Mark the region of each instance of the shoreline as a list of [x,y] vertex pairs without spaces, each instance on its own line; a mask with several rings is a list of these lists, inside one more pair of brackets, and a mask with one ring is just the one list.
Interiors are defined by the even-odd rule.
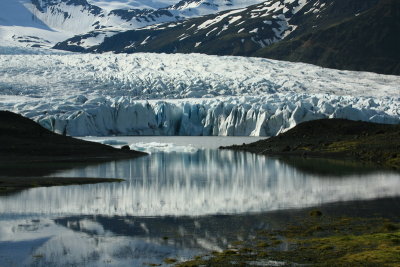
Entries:
[[282,158],[295,157],[302,158],[333,159],[345,161],[352,161],[364,164],[374,165],[381,168],[388,168],[400,170],[400,125],[381,124],[358,121],[353,121],[342,119],[322,119],[301,123],[288,131],[267,139],[248,144],[220,147],[220,149],[225,149],[250,152],[270,156]]
[[183,267],[206,266],[343,266],[390,266],[397,267],[400,260],[400,218],[395,210],[399,205],[399,197],[391,198],[392,197],[372,200],[362,200],[328,203],[315,206],[296,209],[277,210],[259,214],[241,215],[251,217],[262,216],[266,227],[251,229],[252,235],[247,238],[240,238],[239,234],[234,241],[230,241],[223,250],[207,252],[196,256],[189,260],[183,261],[176,260],[174,266]]
[[110,182],[120,182],[125,180],[120,179],[98,178],[46,177],[59,170],[72,168],[81,165],[95,164],[113,160],[130,159],[142,156],[149,155],[147,153],[126,149],[117,149],[110,146],[100,144],[53,133],[33,121],[22,116],[8,111],[0,111],[0,143],[2,144],[0,148],[0,195],[15,193],[30,188],[69,185],[75,185],[90,184]]
[[7,195],[20,192],[27,189],[42,187],[62,186],[90,184],[122,182],[126,180],[122,179],[110,178],[103,178],[63,177],[0,177],[0,196]]
[[147,153],[126,149],[118,149],[105,145],[93,142],[86,141],[68,136],[56,134],[44,128],[35,122],[18,114],[6,111],[0,111],[0,142],[2,145],[0,148],[0,162],[18,162],[22,163],[35,162],[98,162],[116,159],[124,159],[137,157],[147,155]]
[[[261,231],[250,240],[244,240],[231,244],[231,247],[221,252],[214,252],[206,256],[199,256],[191,260],[176,264],[182,267],[205,265],[209,266],[258,266],[262,264],[269,266],[291,266],[295,265],[326,266],[397,266],[400,261],[400,217],[390,218],[385,217],[371,218],[367,216],[327,214],[316,208],[303,215],[298,221],[283,225],[280,229]],[[313,163],[311,159],[320,159],[320,166],[315,166],[315,171],[324,171],[327,161],[333,161],[342,162],[343,166],[347,164],[355,164],[377,170],[384,169],[400,170],[400,125],[388,125],[338,119],[327,119],[301,123],[290,130],[277,136],[249,144],[237,145],[219,148],[237,151],[250,152],[279,158],[287,162],[303,161],[300,163],[306,166]]]
[[142,156],[149,155],[147,153],[128,149],[119,149],[109,146],[93,142],[86,141],[67,136],[56,134],[44,128],[35,122],[18,114],[6,111],[0,111],[0,152],[0,171],[2,176],[49,176],[53,172],[62,169],[67,169],[78,165],[102,163],[108,161],[124,159],[130,159]]
[[[304,265],[311,266],[391,266],[396,267],[400,261],[400,224],[385,218],[377,218],[329,216],[316,209],[306,214],[296,223],[291,223],[277,230],[259,230],[253,239],[239,240],[231,243],[227,249],[199,255],[188,261],[176,263],[178,267],[211,266],[300,266]],[[165,259],[164,262],[170,261],[172,259]]]

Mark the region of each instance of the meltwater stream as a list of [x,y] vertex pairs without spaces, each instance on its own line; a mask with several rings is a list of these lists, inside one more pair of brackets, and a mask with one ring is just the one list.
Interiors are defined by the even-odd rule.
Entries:
[[[254,225],[263,225],[257,215],[276,210],[310,207],[340,201],[365,200],[400,196],[400,178],[398,173],[385,171],[369,171],[343,166],[348,169],[339,176],[334,172],[317,173],[300,168],[294,163],[252,154],[214,149],[228,142],[242,143],[242,139],[213,138],[192,138],[129,137],[102,141],[119,145],[126,143],[135,148],[152,151],[151,155],[137,159],[117,161],[60,171],[49,176],[74,177],[97,177],[124,178],[126,182],[105,184],[30,189],[16,194],[0,197],[0,262],[9,266],[47,266],[51,265],[98,266],[143,266],[148,263],[162,264],[166,257],[185,259],[204,251],[219,250],[227,246],[229,240],[246,237]],[[318,164],[331,164],[327,161]],[[162,144],[170,142],[175,144]]]

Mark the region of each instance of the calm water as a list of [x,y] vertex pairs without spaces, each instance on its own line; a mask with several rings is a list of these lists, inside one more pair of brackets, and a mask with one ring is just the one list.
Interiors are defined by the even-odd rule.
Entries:
[[220,151],[214,148],[223,145],[255,141],[251,138],[191,137],[123,137],[119,138],[88,138],[117,146],[128,144],[135,148],[151,152],[150,156],[137,159],[111,162],[61,171],[49,175],[64,177],[94,177],[123,178],[127,182],[119,183],[30,189],[14,195],[0,197],[0,265],[15,266],[28,265],[37,266],[62,265],[103,266],[142,266],[146,263],[160,263],[167,257],[185,259],[203,252],[224,249],[230,241],[245,238],[252,234],[252,230],[268,227],[281,223],[267,214],[272,211],[310,207],[341,201],[367,200],[400,196],[400,178],[398,173],[383,171],[375,171],[348,164],[340,164],[331,161],[279,160],[242,152]]

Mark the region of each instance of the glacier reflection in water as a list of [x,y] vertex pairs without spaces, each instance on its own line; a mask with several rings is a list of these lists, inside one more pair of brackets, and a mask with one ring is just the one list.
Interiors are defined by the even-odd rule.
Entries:
[[137,159],[111,162],[57,173],[56,176],[124,178],[128,181],[120,183],[31,189],[12,196],[2,197],[0,204],[0,212],[10,214],[43,214],[52,215],[67,214],[139,216],[187,215],[192,216],[212,214],[231,214],[266,211],[310,206],[337,201],[360,200],[400,195],[400,181],[398,173],[377,172],[368,174],[355,174],[340,178],[306,174],[278,160],[247,153],[206,149],[188,153],[154,153],[150,156]]

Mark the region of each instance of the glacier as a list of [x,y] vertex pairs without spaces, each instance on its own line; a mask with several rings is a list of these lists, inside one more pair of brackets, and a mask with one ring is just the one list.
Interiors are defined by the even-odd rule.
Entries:
[[0,109],[19,113],[38,122],[46,128],[60,134],[77,136],[141,135],[238,136],[273,136],[285,131],[304,121],[326,118],[342,118],[382,123],[400,124],[400,77],[370,73],[328,69],[306,64],[255,58],[210,56],[199,54],[106,54],[80,54],[60,52],[39,53],[20,49],[13,53],[13,49],[2,47],[0,57]]

